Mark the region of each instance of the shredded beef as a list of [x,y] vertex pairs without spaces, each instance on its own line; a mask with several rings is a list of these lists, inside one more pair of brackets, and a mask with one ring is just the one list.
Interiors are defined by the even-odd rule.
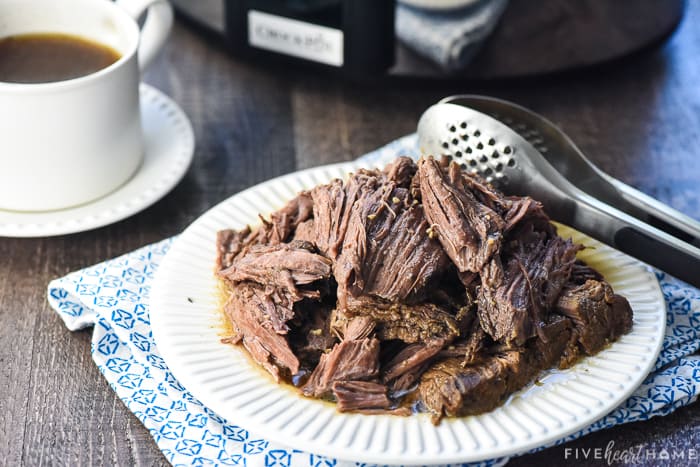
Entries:
[[378,197],[373,195],[377,190],[386,191],[391,186],[396,186],[396,182],[386,183],[386,176],[381,171],[360,169],[357,173],[353,174],[346,184],[337,179],[328,184],[315,187],[312,191],[314,225],[316,230],[315,242],[321,253],[334,260],[339,256],[353,215],[358,216],[357,212],[364,212],[368,215],[377,210]]
[[584,284],[564,290],[556,304],[556,312],[568,317],[573,323],[578,342],[585,353],[589,355],[595,354],[610,342],[631,329],[632,325],[632,311],[626,299],[614,293],[608,283],[594,280],[587,280]]
[[257,362],[273,375],[275,380],[279,380],[279,367],[288,369],[292,375],[299,371],[299,361],[290,348],[287,341],[280,331],[287,319],[285,314],[287,310],[278,306],[272,297],[268,296],[263,289],[253,283],[239,283],[234,286],[229,300],[223,309],[235,329],[234,342],[242,342]]
[[221,230],[217,234],[217,258],[216,265],[217,271],[228,268],[232,265],[236,257],[247,251],[251,246],[261,244],[276,244],[287,241],[299,224],[309,219],[312,214],[312,200],[308,192],[302,192],[288,203],[281,209],[270,215],[270,222],[261,217],[262,226],[253,232],[248,226],[238,231],[230,229]]
[[429,227],[419,206],[406,206],[407,193],[403,190],[394,190],[386,200],[380,202],[378,209],[370,214],[358,211],[345,238],[342,252],[336,263],[336,279],[339,285],[338,296],[341,306],[347,304],[348,296],[355,297],[370,295],[392,301],[410,302],[422,299],[428,286],[441,275],[447,264],[447,258],[439,244],[429,238],[425,231]]
[[497,190],[476,174],[464,173],[459,174],[455,169],[451,169],[451,179],[458,180],[465,186],[480,203],[486,206],[490,209],[501,214],[507,201],[503,194]]
[[228,229],[217,232],[217,255],[216,270],[218,271],[230,267],[236,257],[254,241],[254,236],[252,236],[250,228],[247,227],[239,231]]
[[342,332],[343,338],[345,340],[353,340],[368,338],[376,326],[376,323],[372,317],[368,316],[356,316],[347,323]]
[[433,416],[435,422],[443,416],[460,416],[477,414],[492,410],[502,402],[509,394],[525,385],[539,370],[531,361],[531,355],[523,350],[513,350],[492,355],[474,364],[464,365],[462,358],[451,358],[436,363],[422,375],[419,390],[421,398],[427,409]]
[[627,300],[616,294],[598,272],[575,258],[581,246],[559,236],[540,202],[528,197],[506,196],[477,175],[466,174],[448,158],[423,158],[417,164],[403,156],[383,169],[359,169],[344,182],[337,179],[300,194],[253,229],[223,230],[217,233],[216,274],[225,284],[229,297],[224,309],[234,333],[224,341],[243,345],[255,361],[279,381],[292,382],[304,395],[335,401],[339,411],[407,415],[415,408],[430,412],[435,422],[444,416],[462,416],[490,411],[548,367],[569,368],[583,355],[593,355],[632,327],[632,312]]
[[434,356],[445,346],[445,339],[433,339],[425,343],[418,343],[410,344],[394,356],[386,365],[384,369],[383,380],[390,381],[404,375],[405,373],[423,365],[428,360]]
[[[349,298],[370,295],[392,301],[408,302],[422,300],[428,286],[441,276],[448,263],[448,258],[437,241],[432,240],[426,232],[429,227],[421,207],[411,195],[407,175],[416,172],[415,164],[408,159],[400,159],[384,172],[368,174],[363,171],[350,178],[347,191],[358,194],[349,215],[348,225],[344,234],[341,250],[336,262],[334,273],[338,286],[338,299],[341,307],[345,307]],[[373,190],[351,189],[355,186],[361,187],[372,186]]]
[[349,212],[357,196],[357,186],[351,193],[347,193],[342,181],[337,179],[328,184],[315,187],[311,192],[313,203],[313,213],[315,233],[314,242],[321,253],[333,260],[337,257],[344,238],[350,216]]
[[487,343],[488,339],[488,336],[478,320],[474,320],[469,333],[463,346],[463,360],[465,364],[472,363],[478,359],[482,350]]
[[564,240],[557,236],[552,236],[547,232],[535,231],[530,226],[520,229],[521,235],[510,241],[507,249],[492,259],[481,271],[481,287],[478,295],[480,320],[484,329],[494,340],[521,345],[528,339],[533,337],[568,280],[575,260],[576,253],[580,248],[569,240]]
[[352,301],[345,310],[338,308],[332,312],[331,327],[338,329],[342,329],[347,321],[358,316],[371,316],[376,322],[376,328],[377,336],[382,340],[388,340],[397,339],[407,343],[426,341],[435,338],[441,338],[449,341],[458,335],[459,331],[455,317],[434,304],[428,303],[410,305],[390,302],[365,297],[361,299]]
[[295,298],[299,298],[305,294],[298,290],[298,286],[329,278],[331,273],[332,263],[329,259],[315,253],[313,245],[306,242],[295,241],[287,244],[257,245],[252,247],[243,255],[236,258],[229,267],[218,273],[224,278],[232,282],[252,281],[265,286],[285,289]]
[[269,222],[262,218],[261,219],[263,223],[260,230],[262,238],[260,243],[277,244],[283,242],[288,241],[298,225],[310,218],[313,212],[312,208],[313,204],[312,198],[308,192],[302,192],[281,209],[271,214]]
[[431,157],[419,162],[420,189],[426,218],[430,225],[429,236],[438,238],[446,253],[461,272],[479,272],[500,246],[505,223],[498,213],[478,201],[468,188],[457,164],[451,164],[446,171],[440,168],[440,164]]
[[549,220],[547,215],[545,214],[541,203],[528,197],[511,197],[503,199],[506,210],[504,215],[504,219],[506,223],[505,230],[510,231],[514,228],[521,222],[525,220],[539,220],[538,224],[541,229],[544,225],[546,230],[552,231],[551,227],[547,228]]
[[373,337],[359,340],[345,340],[335,345],[329,353],[321,355],[319,363],[302,389],[304,395],[319,397],[326,395],[334,381],[360,380],[369,380],[377,377],[379,370],[378,363],[379,341]]
[[332,386],[332,390],[337,402],[337,408],[340,412],[355,411],[362,411],[370,409],[386,409],[390,408],[392,404],[387,395],[387,390],[386,386],[375,382],[361,381],[335,381]]
[[564,368],[569,366],[569,362],[575,361],[579,356],[578,348],[576,345],[576,336],[572,328],[571,320],[560,315],[552,314],[548,317],[547,322],[542,324],[541,331],[538,336],[534,341],[534,345],[535,357],[538,361],[539,367],[546,368],[554,366],[558,366]]
[[386,175],[387,179],[393,182],[398,186],[405,187],[409,187],[417,170],[417,167],[415,163],[411,158],[404,156],[398,158],[387,166],[383,171]]
[[428,360],[421,365],[413,367],[387,383],[392,396],[399,398],[415,392],[418,382],[421,376],[427,369],[431,367],[435,359]]
[[576,261],[572,269],[570,279],[570,285],[580,285],[584,284],[587,280],[594,280],[600,282],[604,280],[602,275],[600,273],[584,263]]
[[309,300],[305,300],[295,305],[295,317],[287,323],[290,329],[288,335],[289,344],[293,351],[300,361],[300,366],[305,373],[309,373],[316,367],[322,354],[330,350],[338,340],[337,336],[330,331],[330,313],[328,307],[322,303]]
[[299,224],[294,232],[292,240],[297,241],[307,242],[315,245],[316,239],[316,232],[315,228],[314,219],[309,219]]
[[333,347],[330,352],[322,355],[317,366],[302,389],[303,393],[308,396],[320,397],[328,394],[333,383],[337,381],[372,380],[379,375],[379,341],[375,338],[367,337],[367,321],[363,318],[357,318],[358,323],[348,323],[347,328],[349,332],[347,337]]

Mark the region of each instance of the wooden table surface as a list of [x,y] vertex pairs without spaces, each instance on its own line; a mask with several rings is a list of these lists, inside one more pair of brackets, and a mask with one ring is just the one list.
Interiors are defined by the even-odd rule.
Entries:
[[[191,118],[197,141],[194,163],[182,182],[164,199],[143,212],[111,226],[79,234],[39,239],[0,239],[0,465],[168,465],[147,432],[110,389],[90,358],[91,331],[69,332],[46,302],[46,285],[52,279],[178,233],[211,206],[245,188],[269,178],[305,167],[352,159],[414,129],[421,111],[444,95],[467,92],[487,94],[512,100],[536,110],[560,125],[605,171],[700,220],[700,2],[688,2],[688,13],[676,33],[664,45],[604,67],[544,78],[494,83],[448,83],[419,81],[366,84],[350,83],[305,71],[251,64],[233,59],[190,27],[177,23],[167,48],[144,78],[174,98]],[[650,450],[680,452],[700,446],[700,404],[696,403],[665,417],[617,427],[544,452],[512,460],[510,465],[557,465],[565,463],[564,448],[604,448],[611,439],[620,450],[641,445]],[[603,461],[579,460],[580,465],[601,465]],[[695,464],[686,458],[673,464]],[[647,459],[648,466],[659,461]]]

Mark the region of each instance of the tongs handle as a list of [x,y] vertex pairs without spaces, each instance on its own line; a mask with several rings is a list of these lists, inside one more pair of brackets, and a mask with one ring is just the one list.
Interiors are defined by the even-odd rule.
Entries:
[[616,232],[614,240],[616,247],[622,251],[662,270],[696,287],[700,287],[700,257],[692,252],[682,250],[651,236],[647,233],[634,227],[624,227]]
[[513,123],[519,123],[531,129],[538,130],[538,134],[549,149],[548,154],[542,156],[564,176],[575,174],[571,181],[576,187],[605,202],[667,233],[700,248],[700,222],[668,206],[637,190],[604,172],[585,156],[570,138],[556,125],[544,117],[516,104],[494,98],[475,95],[457,95],[444,98],[439,102],[459,105],[483,112],[505,123],[510,118],[512,122],[506,123],[513,128]]
[[576,202],[577,210],[573,221],[574,227],[611,245],[623,252],[666,272],[696,287],[700,287],[700,248],[685,242],[608,205],[586,195],[581,197],[577,196]]
[[680,239],[700,248],[700,222],[676,210],[616,179],[605,174],[605,178],[613,185],[623,199],[630,204],[634,205],[638,210],[645,213],[647,218],[646,221],[656,227]]

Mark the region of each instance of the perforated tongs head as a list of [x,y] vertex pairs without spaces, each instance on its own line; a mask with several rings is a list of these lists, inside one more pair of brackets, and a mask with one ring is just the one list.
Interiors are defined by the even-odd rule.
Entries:
[[419,146],[424,155],[449,156],[465,170],[480,175],[507,194],[518,195],[527,195],[541,202],[548,213],[553,219],[571,226],[620,250],[668,272],[696,286],[700,286],[700,249],[653,227],[589,195],[577,188],[552,166],[536,148],[510,127],[485,114],[464,106],[448,103],[439,103],[429,108],[422,116],[418,125]]
[[511,102],[487,96],[471,95],[457,95],[445,98],[440,102],[461,105],[486,114],[498,120],[511,128],[533,145],[559,173],[584,192],[642,221],[654,226],[679,239],[700,248],[700,222],[691,217],[632,187],[606,173],[595,165],[560,128],[540,114]]

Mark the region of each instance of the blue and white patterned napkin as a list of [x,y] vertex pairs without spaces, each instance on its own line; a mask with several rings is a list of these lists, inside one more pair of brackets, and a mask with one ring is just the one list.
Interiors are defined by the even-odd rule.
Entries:
[[[48,287],[48,300],[71,331],[93,326],[92,349],[93,359],[117,395],[148,429],[165,456],[173,465],[314,466],[362,466],[366,464],[344,462],[278,445],[237,425],[238,420],[224,420],[202,405],[175,379],[160,356],[152,337],[148,307],[150,286],[159,265],[174,240],[167,239],[111,260],[75,272],[51,282]],[[601,420],[561,442],[619,424],[665,415],[696,400],[700,391],[700,355],[694,355],[700,346],[700,291],[660,272],[656,273],[667,304],[667,328],[663,348],[654,370],[630,398]],[[399,155],[416,155],[416,135],[409,135],[365,156],[368,162],[383,160]],[[503,465],[508,459],[498,459],[481,463],[488,466]]]
[[484,41],[494,29],[507,5],[507,0],[476,0],[461,8],[448,10],[429,10],[399,3],[396,9],[395,27],[397,36],[404,44],[448,71],[456,71],[464,68],[478,51]]

